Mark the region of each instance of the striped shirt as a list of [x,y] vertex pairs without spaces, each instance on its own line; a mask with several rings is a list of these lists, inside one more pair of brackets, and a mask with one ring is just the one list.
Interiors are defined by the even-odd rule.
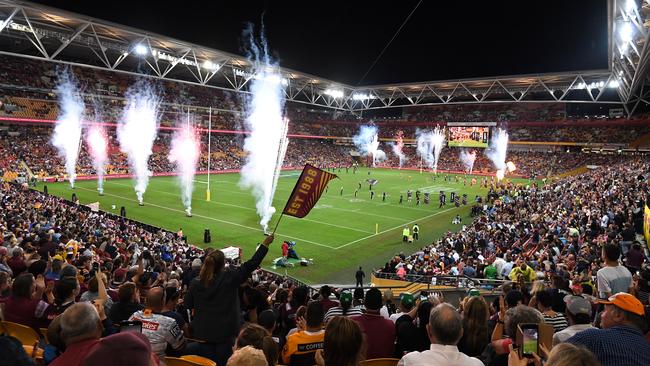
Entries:
[[554,333],[560,332],[568,327],[568,323],[565,317],[562,313],[557,313],[556,311],[555,316],[551,316],[544,313],[542,314],[544,318],[544,322],[549,325],[553,326],[554,330]]
[[[337,306],[330,308],[326,313],[324,319],[325,323],[326,323],[333,318],[337,316],[343,316],[343,308],[339,306]],[[349,307],[345,315],[347,317],[359,315],[362,315],[363,313],[360,307]]]

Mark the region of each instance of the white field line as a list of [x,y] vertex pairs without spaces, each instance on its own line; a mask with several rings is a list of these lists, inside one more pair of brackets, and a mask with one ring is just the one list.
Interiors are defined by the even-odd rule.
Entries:
[[[197,214],[193,214],[193,216],[224,223],[248,229],[254,231],[259,232],[263,231],[259,228],[255,228],[225,220],[223,220]],[[337,249],[337,248],[327,245],[292,236],[277,233],[278,236],[282,236],[300,241],[307,242],[313,244],[331,249]],[[147,205],[156,207],[164,209],[171,211],[185,214],[185,211],[151,203],[147,202]],[[113,194],[105,193],[105,195],[127,200],[128,201],[137,202],[137,200],[126,197]],[[97,190],[85,188],[80,186],[77,188],[84,190],[95,192]]]
[[[344,226],[316,220],[303,218],[301,220],[315,223],[339,228],[358,232],[366,234],[371,233],[371,231],[363,230],[355,228]],[[252,208],[239,205],[232,204],[220,202],[208,201],[208,203],[227,206],[232,207],[243,209],[245,210],[256,211],[256,210]],[[149,191],[178,197],[178,194],[168,192],[159,190],[149,189]],[[129,185],[117,183],[111,183],[114,184],[119,185],[127,187],[131,187]],[[235,193],[241,193],[239,192],[232,192]]]
[[421,221],[454,209],[455,207],[454,208],[450,208],[430,215],[408,222],[380,232],[377,234],[373,234],[360,239],[355,240],[345,244],[334,249],[337,250],[343,248],[355,243],[371,238],[375,236],[381,235],[385,233],[402,227],[406,225],[409,225],[418,221]]
[[[231,190],[221,187],[219,189],[223,192],[227,192],[229,193],[243,195],[249,197],[252,195],[247,192],[241,191]],[[390,216],[386,216],[377,214],[365,213],[364,211],[364,215],[378,217],[386,219],[397,220],[399,221],[400,219]],[[328,207],[327,209],[356,213],[360,210],[352,210],[334,207]],[[349,199],[342,198],[347,201]],[[431,211],[425,210],[421,210],[429,212]],[[368,233],[367,231],[363,231],[364,233]],[[340,198],[339,196],[334,198]],[[277,190],[282,190],[278,188]],[[321,221],[315,221],[320,222]]]

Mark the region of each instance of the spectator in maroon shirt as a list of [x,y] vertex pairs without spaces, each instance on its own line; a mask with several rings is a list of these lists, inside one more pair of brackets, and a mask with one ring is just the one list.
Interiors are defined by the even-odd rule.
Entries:
[[631,273],[635,273],[641,269],[643,264],[645,260],[645,257],[638,242],[634,242],[631,250],[627,252],[626,259],[626,266],[630,271]]
[[365,314],[351,317],[351,319],[357,322],[365,335],[367,347],[366,354],[366,359],[393,357],[394,352],[395,334],[395,324],[390,320],[386,319],[380,315],[380,310],[382,306],[382,296],[381,291],[375,288],[370,288],[365,295],[365,306],[366,310]]
[[323,306],[324,314],[325,312],[326,314],[329,309],[340,305],[338,301],[332,300],[330,299],[331,293],[331,288],[327,285],[325,285],[321,287],[320,291],[321,299],[321,303]]
[[30,273],[24,273],[15,278],[12,287],[12,293],[6,301],[4,308],[4,320],[29,326],[37,330],[41,328],[47,327],[54,316],[54,307],[47,302],[42,300],[44,294],[50,303],[53,299],[51,284],[46,288],[44,278],[40,275],[36,280]]
[[24,259],[23,252],[22,248],[19,247],[15,247],[12,252],[12,257],[6,262],[11,269],[15,277],[19,275],[27,270],[27,266]]

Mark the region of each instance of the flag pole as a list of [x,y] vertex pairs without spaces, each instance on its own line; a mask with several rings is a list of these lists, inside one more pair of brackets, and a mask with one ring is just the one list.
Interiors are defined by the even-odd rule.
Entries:
[[281,215],[276,223],[276,224],[273,230],[271,235],[274,235],[279,224],[284,214],[284,212],[282,212]]

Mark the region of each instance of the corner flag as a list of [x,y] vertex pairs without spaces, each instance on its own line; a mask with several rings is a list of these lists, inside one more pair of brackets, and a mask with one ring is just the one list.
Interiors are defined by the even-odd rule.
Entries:
[[329,181],[337,177],[337,175],[326,172],[307,163],[302,172],[282,213],[299,218],[305,217],[316,204]]

